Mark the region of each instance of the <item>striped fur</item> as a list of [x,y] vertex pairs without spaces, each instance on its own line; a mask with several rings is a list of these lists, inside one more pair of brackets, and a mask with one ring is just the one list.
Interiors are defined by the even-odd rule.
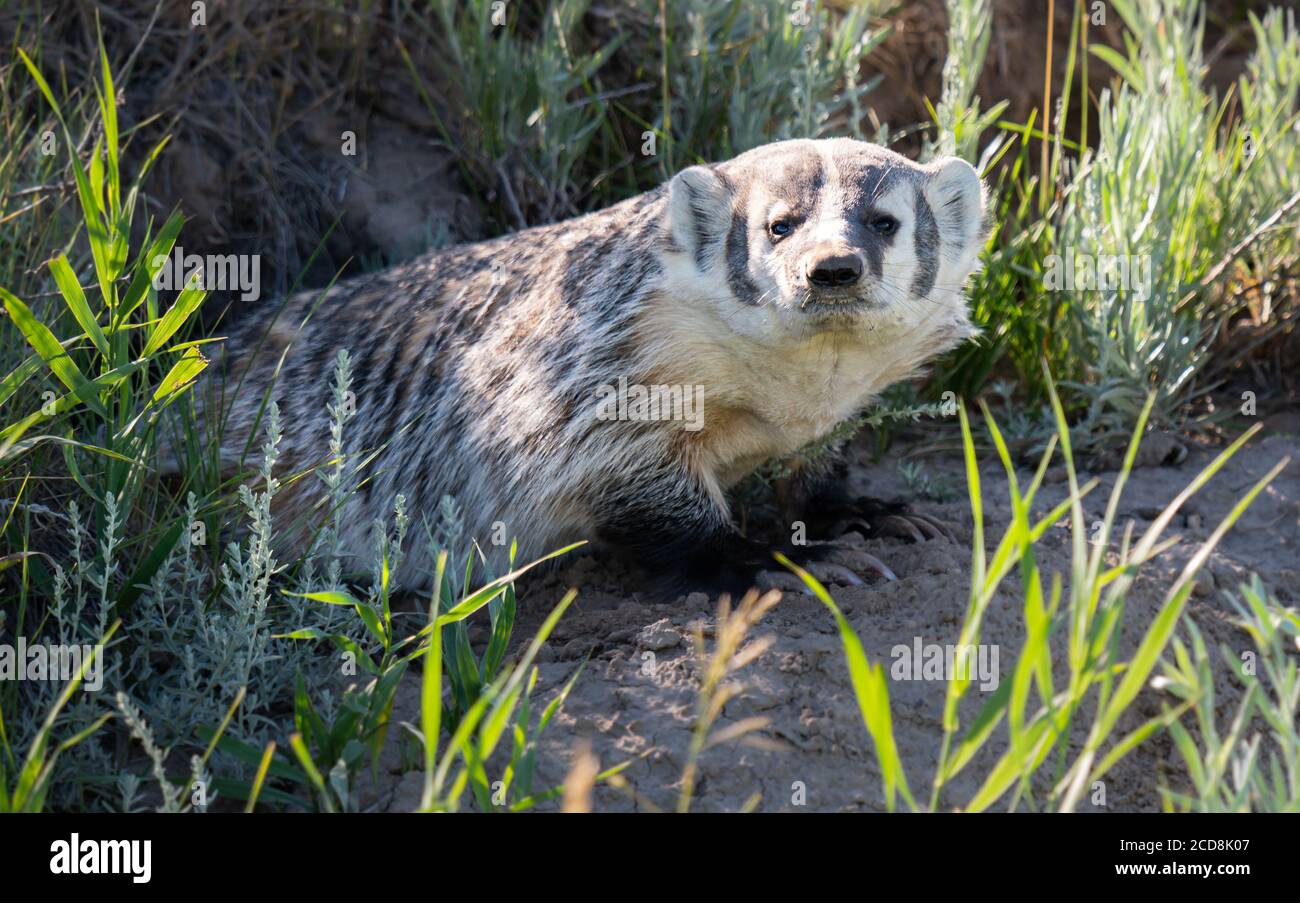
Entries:
[[[598,212],[489,241],[442,250],[395,268],[291,299],[259,351],[254,352],[268,325],[256,318],[228,340],[227,370],[246,379],[230,416],[222,454],[232,462],[244,444],[267,387],[281,408],[284,465],[294,471],[320,461],[326,443],[332,360],[340,346],[352,353],[357,414],[350,428],[350,450],[382,449],[344,515],[344,547],[365,554],[371,525],[402,492],[411,511],[432,514],[444,493],[456,497],[470,530],[485,546],[497,520],[530,556],[577,538],[614,543],[654,561],[695,563],[701,569],[738,547],[724,492],[765,460],[791,453],[857,413],[883,389],[973,333],[962,291],[984,237],[984,188],[968,164],[949,159],[922,167],[877,146],[845,139],[772,143],[715,166],[688,168],[663,187]],[[681,421],[618,421],[599,417],[600,389],[624,378],[631,384],[704,386],[704,428],[692,431]],[[829,248],[843,248],[865,261],[863,281],[850,289],[817,289],[807,281],[807,256]],[[287,494],[284,515],[324,518],[318,481],[308,479]],[[432,565],[417,542],[398,577],[408,586],[424,581]],[[878,236],[865,224],[885,213],[898,220],[893,235]],[[768,227],[779,216],[794,224],[792,233],[776,241]]]

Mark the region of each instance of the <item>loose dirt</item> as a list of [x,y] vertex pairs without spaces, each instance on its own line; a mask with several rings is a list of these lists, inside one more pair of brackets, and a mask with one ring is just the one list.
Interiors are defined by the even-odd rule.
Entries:
[[[538,697],[548,701],[586,661],[572,694],[541,740],[536,789],[562,784],[576,750],[588,743],[603,769],[632,758],[623,789],[598,784],[590,801],[597,812],[674,808],[692,734],[700,670],[692,636],[698,628],[710,649],[717,600],[698,592],[661,605],[639,595],[645,575],[583,557],[521,589],[523,612],[515,634],[523,642],[569,586],[581,592],[540,655]],[[757,716],[766,722],[745,741],[721,743],[702,753],[692,810],[735,811],[756,800],[758,811],[880,811],[885,809],[879,769],[862,723],[833,619],[820,601],[796,592],[788,592],[750,635],[774,637],[771,647],[735,675],[744,689],[727,704],[716,730]],[[872,662],[882,662],[889,674],[894,646],[956,643],[967,602],[972,524],[960,459],[929,457],[925,471],[951,496],[940,502],[916,500],[912,507],[954,525],[958,543],[936,538],[920,543],[847,534],[833,559],[866,577],[867,586],[830,586]],[[1256,572],[1286,605],[1300,603],[1300,464],[1289,464],[1209,557],[1187,610],[1210,644],[1239,652],[1251,648],[1244,632],[1235,627],[1228,593]],[[1299,416],[1278,417],[1185,506],[1165,535],[1179,535],[1178,544],[1144,569],[1128,594],[1120,646],[1129,657],[1183,566],[1244,492],[1280,459],[1300,453]],[[909,782],[922,799],[927,796],[942,737],[943,681],[889,679],[895,733]],[[1166,735],[1159,734],[1121,762],[1104,779],[1104,807],[1085,796],[1082,811],[1150,811],[1160,809],[1159,785],[1185,790],[1184,768]],[[1135,469],[1119,507],[1118,524],[1131,520],[1139,534],[1218,452],[1213,447],[1191,447],[1182,462]],[[1025,636],[1019,578],[1013,572],[989,608],[981,642],[997,647],[1000,680],[1007,680]],[[387,756],[388,776],[362,794],[365,808],[402,812],[417,805],[423,777]],[[896,448],[873,464],[864,445],[850,474],[853,490],[878,497],[908,496]],[[1005,474],[992,451],[981,455],[981,477],[990,547],[1010,522]],[[973,795],[1006,745],[1006,726],[1000,726],[983,750],[948,786],[941,807],[962,807]],[[1044,574],[1060,573],[1068,591],[1071,536],[1067,521],[1047,531],[1037,550]],[[1230,719],[1242,695],[1216,654],[1219,723]],[[1124,733],[1158,712],[1168,697],[1147,688],[1119,725]],[[1086,523],[1100,521],[1116,472],[1095,472],[1101,484],[1085,501]],[[418,722],[418,679],[413,676],[400,691],[393,717]],[[1063,471],[1052,471],[1035,507],[1041,515],[1068,493]],[[886,561],[899,578],[889,582],[862,567],[862,551]],[[1055,761],[1048,761],[1032,783],[1040,800],[1053,782]],[[973,686],[960,713],[968,726],[986,694]],[[1064,630],[1057,630],[1052,641],[1054,660],[1064,661]],[[1067,765],[1080,751],[1081,730],[1068,748]]]

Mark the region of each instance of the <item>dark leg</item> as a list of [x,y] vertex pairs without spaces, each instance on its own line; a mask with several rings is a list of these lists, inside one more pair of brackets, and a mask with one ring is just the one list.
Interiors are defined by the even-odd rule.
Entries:
[[726,510],[697,483],[685,478],[679,469],[666,467],[659,473],[643,473],[610,490],[602,500],[601,540],[611,543],[665,579],[665,589],[679,592],[692,591],[728,592],[737,596],[751,588],[773,584],[760,575],[783,570],[772,554],[778,550],[819,577],[828,574],[842,582],[863,583],[844,567],[820,560],[831,549],[827,546],[784,544],[776,548],[741,535],[730,520]]
[[[851,496],[848,492],[848,468],[842,448],[827,453],[811,464],[797,459],[787,462],[793,474],[775,485],[775,495],[785,529],[800,532],[809,540],[833,540],[851,530],[870,538],[889,536],[920,542],[940,537],[956,542],[956,537],[951,528],[937,519],[911,510],[903,500],[883,501],[871,498]],[[898,578],[881,559],[868,556],[873,569],[890,581]],[[855,556],[866,555],[861,549],[855,549]]]

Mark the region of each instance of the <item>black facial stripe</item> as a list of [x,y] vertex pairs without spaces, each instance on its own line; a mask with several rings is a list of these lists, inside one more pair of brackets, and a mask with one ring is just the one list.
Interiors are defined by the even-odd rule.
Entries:
[[865,255],[869,271],[876,280],[883,278],[884,251],[893,244],[896,234],[882,235],[871,228],[870,223],[880,215],[878,208],[881,199],[890,193],[900,181],[909,178],[909,171],[898,167],[876,164],[858,164],[853,161],[841,161],[840,166],[840,179],[845,208],[844,215],[850,224],[854,245]]
[[885,250],[893,243],[893,236],[883,236],[871,230],[869,226],[857,221],[850,221],[853,245],[865,255],[868,269],[871,275],[877,279],[883,278],[883,261]]
[[741,304],[757,305],[759,290],[750,277],[748,270],[749,251],[748,246],[748,221],[743,209],[745,205],[743,199],[738,202],[732,216],[732,223],[728,232],[726,248],[727,252],[728,285]]
[[918,264],[918,268],[911,287],[912,296],[918,298],[927,297],[934,286],[938,272],[938,262],[940,247],[940,238],[934,215],[921,187],[914,186],[914,249]]
[[774,162],[773,167],[780,175],[771,182],[778,197],[787,204],[790,209],[806,216],[817,204],[825,184],[826,172],[819,154],[815,151],[802,149],[787,158],[789,162]]
[[856,165],[849,161],[840,162],[840,181],[846,215],[852,222],[865,222],[882,198],[892,190],[900,179],[906,176],[906,171],[896,167],[889,167],[876,164]]

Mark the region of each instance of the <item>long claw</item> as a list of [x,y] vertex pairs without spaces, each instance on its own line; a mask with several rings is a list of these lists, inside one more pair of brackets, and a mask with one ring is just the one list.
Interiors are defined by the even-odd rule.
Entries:
[[888,581],[896,582],[899,578],[885,563],[875,556],[859,550],[856,554],[862,558],[869,566]]
[[844,528],[857,531],[866,536],[886,534],[897,536],[917,542],[923,542],[930,539],[942,538],[954,543],[959,542],[955,532],[943,521],[925,514],[908,512],[880,516],[871,523],[872,518],[858,518],[844,523]]
[[838,582],[853,586],[866,586],[865,582],[848,568],[844,566],[828,562],[818,562],[809,566],[808,570],[816,577],[823,582]]
[[951,541],[955,541],[955,538],[950,529],[940,521],[927,515],[918,514],[913,516],[915,522],[922,526],[922,528],[931,532],[930,538],[942,538]]
[[934,524],[923,517],[918,515],[906,515],[907,519],[910,524],[923,534],[926,540],[928,540],[942,537],[942,533]]
[[897,535],[910,538],[919,543],[924,541],[926,537],[907,518],[896,515],[889,515],[881,520],[881,527],[892,527]]
[[946,524],[942,521],[928,515],[922,514],[914,514],[910,516],[915,520],[928,526],[935,531],[936,535],[955,543],[958,541],[955,532]]

